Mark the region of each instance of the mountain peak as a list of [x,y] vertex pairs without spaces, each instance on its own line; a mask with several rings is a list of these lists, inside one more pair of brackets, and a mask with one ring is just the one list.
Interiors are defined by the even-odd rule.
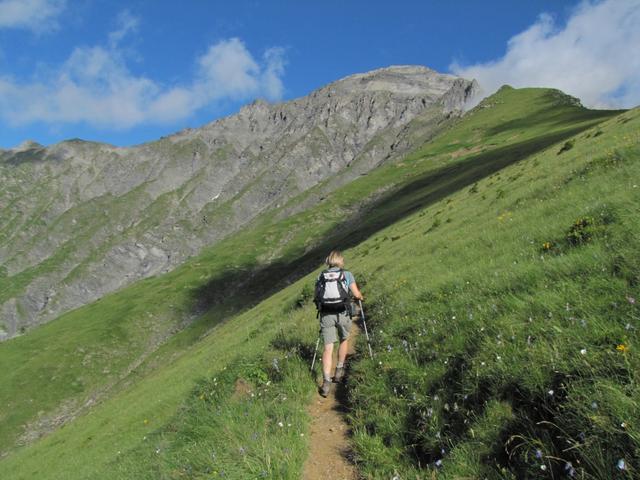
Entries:
[[442,74],[425,66],[413,65],[397,65],[378,69],[363,73],[354,74],[332,83],[327,88],[345,89],[367,91],[385,91],[396,94],[415,95],[421,95],[426,93],[436,95],[442,95],[451,88],[452,83],[459,78],[448,74]]
[[43,145],[42,145],[35,141],[31,140],[26,140],[16,147],[15,146],[12,150],[15,152],[19,152],[34,149],[44,148]]

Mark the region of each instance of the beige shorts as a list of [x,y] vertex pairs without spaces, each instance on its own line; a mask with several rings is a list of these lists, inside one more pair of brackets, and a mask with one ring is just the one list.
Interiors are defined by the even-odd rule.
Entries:
[[347,339],[349,335],[352,323],[351,318],[346,311],[339,313],[323,313],[320,318],[321,331],[324,342],[324,344],[331,344],[338,341],[338,336],[341,342]]

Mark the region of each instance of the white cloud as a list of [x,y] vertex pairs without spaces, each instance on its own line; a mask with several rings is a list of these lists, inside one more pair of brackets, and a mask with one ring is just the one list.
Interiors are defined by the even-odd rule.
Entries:
[[118,16],[117,20],[118,28],[109,34],[109,45],[113,48],[117,47],[127,34],[137,31],[140,22],[138,17],[132,15],[129,10],[125,9]]
[[55,29],[58,25],[57,20],[58,15],[63,11],[66,5],[66,0],[2,0],[0,3],[0,28],[23,28],[39,32]]
[[285,50],[280,47],[275,47],[267,50],[264,55],[264,60],[267,66],[263,74],[263,81],[268,97],[277,98],[281,98],[283,91],[283,85],[281,79],[284,73],[284,69],[286,64],[285,55]]
[[196,59],[194,77],[188,84],[168,86],[143,75],[136,75],[128,67],[120,43],[125,36],[137,28],[138,20],[127,12],[120,17],[117,30],[109,36],[108,46],[100,46],[76,48],[64,63],[28,81],[21,80],[7,76],[0,76],[0,118],[11,125],[23,125],[39,122],[53,124],[85,123],[95,126],[124,129],[143,124],[166,124],[189,117],[200,109],[226,99],[241,100],[263,96],[273,100],[281,98],[283,88],[281,79],[284,73],[283,51],[277,48],[267,50],[261,62],[257,62],[240,39],[233,38],[211,45],[203,55]]
[[477,79],[486,94],[491,94],[505,83],[517,87],[554,87],[581,99],[584,104],[591,107],[631,107],[640,105],[640,0],[607,0],[600,2],[583,1],[573,12],[564,28],[557,28],[551,16],[544,14],[528,29],[509,40],[506,53],[502,58],[489,62],[466,66],[454,62],[449,68],[457,75]]

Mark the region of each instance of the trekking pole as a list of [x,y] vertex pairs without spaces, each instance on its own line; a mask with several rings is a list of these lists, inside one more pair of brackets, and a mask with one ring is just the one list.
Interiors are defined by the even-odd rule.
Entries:
[[320,330],[318,337],[315,347],[314,354],[310,370],[313,372],[316,359],[317,355],[317,352],[321,336],[321,332]]
[[370,354],[370,356],[373,360],[373,355],[371,346],[370,341],[370,339],[367,328],[366,323],[364,311],[361,300],[359,300],[360,311],[363,324],[368,345],[368,349]]

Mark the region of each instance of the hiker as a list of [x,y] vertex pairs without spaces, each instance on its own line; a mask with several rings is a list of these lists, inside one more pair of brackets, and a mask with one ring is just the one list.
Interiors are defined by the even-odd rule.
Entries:
[[318,314],[320,321],[320,328],[324,343],[324,349],[322,357],[323,375],[323,383],[320,389],[320,393],[324,398],[330,393],[332,379],[331,375],[332,357],[334,344],[339,338],[340,342],[338,352],[338,361],[333,379],[337,384],[344,376],[344,366],[348,349],[348,338],[352,322],[351,318],[352,308],[349,292],[356,299],[362,301],[363,297],[356,283],[352,273],[344,270],[344,258],[340,251],[334,250],[328,256],[325,262],[328,268],[320,274],[316,283],[316,304],[318,308]]

